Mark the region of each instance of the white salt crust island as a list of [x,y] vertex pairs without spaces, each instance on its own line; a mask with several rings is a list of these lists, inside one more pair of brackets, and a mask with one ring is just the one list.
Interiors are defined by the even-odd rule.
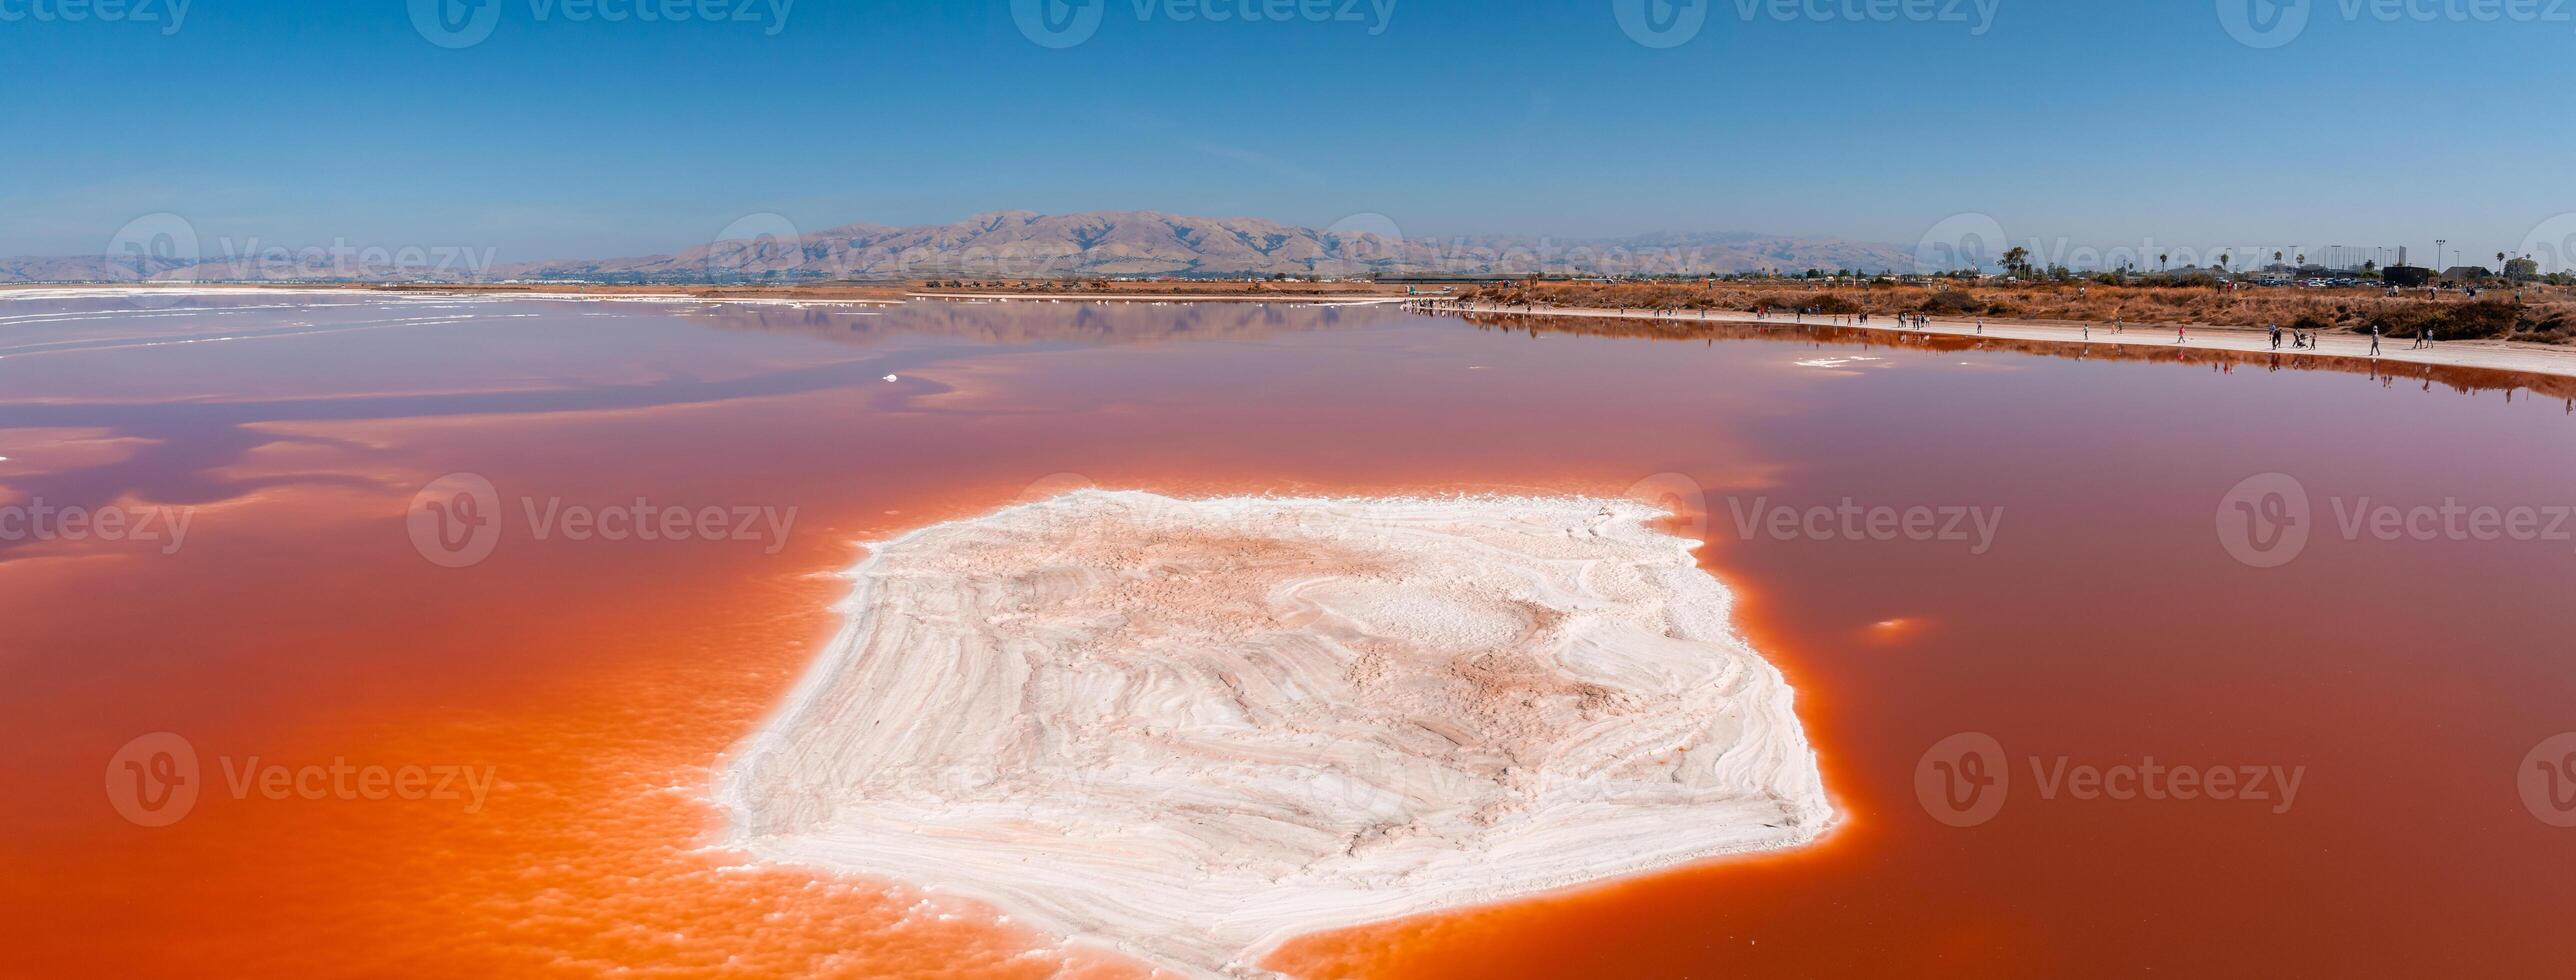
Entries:
[[894,878],[987,901],[1020,921],[1193,974],[1252,974],[1267,951],[1297,934],[1520,896],[1730,853],[1795,846],[1816,838],[1834,818],[1784,680],[1729,629],[1729,593],[1692,561],[1690,543],[1647,526],[1661,512],[1627,501],[1580,498],[1178,500],[1144,493],[1082,491],[912,533],[877,547],[856,569],[847,625],[776,716],[731,754],[718,785],[735,844],[765,859]]

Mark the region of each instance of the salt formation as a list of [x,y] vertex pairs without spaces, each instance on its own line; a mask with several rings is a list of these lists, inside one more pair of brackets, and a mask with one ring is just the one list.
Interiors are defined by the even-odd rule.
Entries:
[[1022,921],[1193,973],[1246,973],[1275,944],[1301,933],[1504,898],[1814,838],[1833,817],[1784,680],[1728,628],[1729,595],[1639,503],[1594,499],[1177,499],[1090,490],[922,530],[878,547],[856,569],[848,623],[780,712],[731,756],[719,788],[737,844],[764,858],[896,878],[985,899]]

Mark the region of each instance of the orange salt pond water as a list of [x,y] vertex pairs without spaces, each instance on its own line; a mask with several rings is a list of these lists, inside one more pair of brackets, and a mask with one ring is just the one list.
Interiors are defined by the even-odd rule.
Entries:
[[[1653,497],[1691,505],[1673,524],[1735,595],[1737,628],[1789,681],[1841,822],[1822,841],[1592,887],[1294,939],[1265,964],[1296,976],[2543,975],[2565,972],[2557,925],[2576,910],[2576,788],[2550,785],[2551,737],[2576,728],[2574,544],[2544,534],[2547,515],[2576,502],[2576,419],[2550,384],[2485,373],[2412,374],[2193,353],[2138,356],[1780,329],[1650,337],[1571,321],[1429,319],[1382,307],[916,304],[898,307],[602,303],[253,293],[152,303],[104,294],[7,299],[0,365],[0,641],[0,861],[11,975],[595,974],[628,969],[739,976],[1139,976],[1147,968],[937,889],[759,862],[728,848],[713,775],[727,750],[765,721],[835,631],[859,543],[1086,485],[1178,496],[1492,493]],[[490,486],[490,550],[469,563],[410,533],[415,497],[455,473]],[[2405,521],[2443,503],[2534,514],[2531,533],[2486,535]],[[158,732],[181,738],[198,763],[185,788],[126,747]],[[1991,759],[1954,755],[1962,732],[1990,737]]]

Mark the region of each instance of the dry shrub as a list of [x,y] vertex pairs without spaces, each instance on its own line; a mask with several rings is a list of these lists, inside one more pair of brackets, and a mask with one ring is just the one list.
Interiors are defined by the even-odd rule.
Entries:
[[2438,338],[2500,337],[2576,344],[2576,288],[2532,285],[2510,295],[2491,293],[2472,300],[2454,291],[2431,297],[2418,289],[2392,298],[2379,289],[2248,288],[2234,293],[2206,286],[2110,285],[2098,283],[2018,284],[2009,287],[1978,284],[1840,283],[1830,286],[1792,281],[1674,281],[1642,282],[1510,282],[1472,287],[1463,296],[1488,304],[1668,310],[1814,310],[1828,315],[1920,313],[1951,318],[1977,315],[2063,321],[2186,323],[2259,328],[2272,324],[2309,329],[2367,330],[2374,320],[2395,336],[2429,325]]

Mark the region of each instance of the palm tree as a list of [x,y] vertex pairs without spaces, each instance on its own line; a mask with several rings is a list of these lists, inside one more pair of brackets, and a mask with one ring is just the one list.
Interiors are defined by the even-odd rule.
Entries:
[[2159,266],[2160,272],[2165,271],[2169,258],[2169,254],[2163,253],[2159,253]]
[[2215,260],[2215,266],[2222,271],[2226,269],[2230,259],[2229,253],[2222,252]]

